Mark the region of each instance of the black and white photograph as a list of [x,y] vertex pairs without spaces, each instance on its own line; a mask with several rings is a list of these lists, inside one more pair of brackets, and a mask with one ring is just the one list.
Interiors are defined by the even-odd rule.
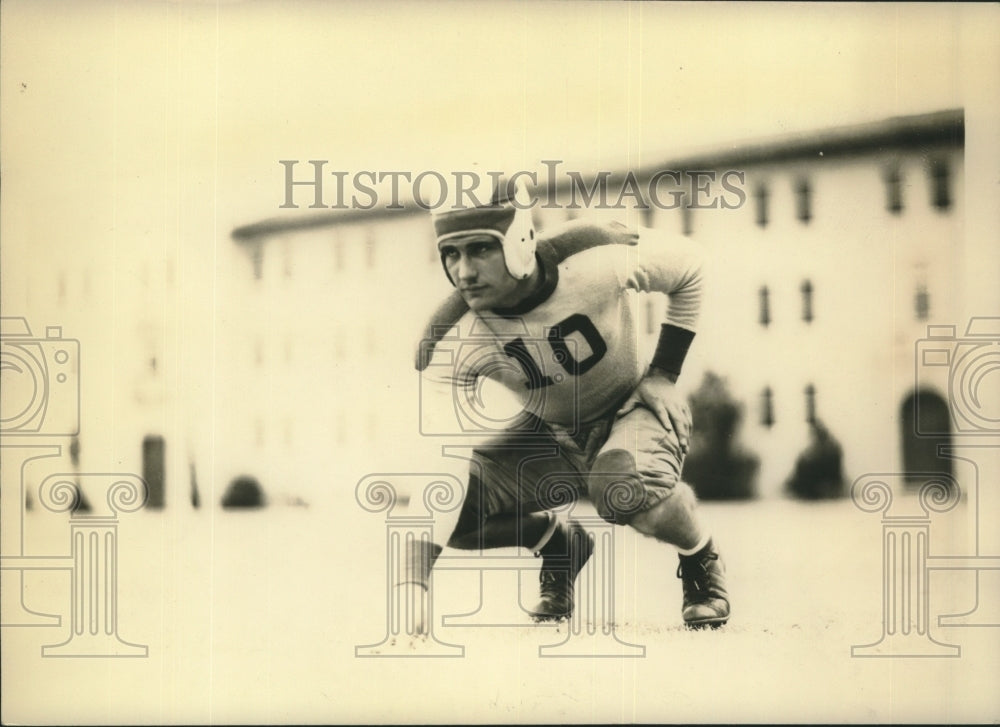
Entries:
[[991,723],[1000,719],[1000,5],[969,3],[783,3],[226,0],[7,0],[0,9],[0,721],[7,725],[164,724]]

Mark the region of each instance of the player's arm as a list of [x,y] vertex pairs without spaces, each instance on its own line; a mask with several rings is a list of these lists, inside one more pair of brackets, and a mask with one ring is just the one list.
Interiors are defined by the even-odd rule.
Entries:
[[[663,293],[669,297],[669,305],[664,325],[681,329],[690,333],[679,335],[670,342],[683,345],[685,339],[689,343],[695,332],[701,307],[706,259],[703,247],[687,237],[670,235],[661,231],[648,228],[640,228],[638,238],[638,261],[629,271],[626,285],[639,291]],[[681,362],[671,362],[676,365]]]
[[685,236],[673,235],[657,229],[641,227],[630,229],[619,223],[604,225],[581,223],[572,229],[574,239],[600,249],[598,260],[602,268],[613,272],[618,286],[643,292],[665,294],[670,301],[654,360],[654,367],[669,378],[676,380],[695,332],[701,307],[704,272],[706,261],[703,247]]
[[705,258],[701,247],[686,237],[672,236],[647,228],[640,228],[638,243],[638,263],[630,268],[626,286],[640,291],[661,293],[668,296],[669,302],[666,319],[662,324],[658,341],[647,373],[638,386],[634,395],[656,414],[664,426],[676,432],[683,452],[687,451],[692,423],[689,409],[684,397],[675,385],[695,334],[703,293]]

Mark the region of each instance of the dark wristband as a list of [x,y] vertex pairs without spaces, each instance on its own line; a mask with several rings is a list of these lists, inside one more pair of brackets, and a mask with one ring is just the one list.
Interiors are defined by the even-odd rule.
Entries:
[[679,376],[685,358],[694,336],[695,332],[666,323],[661,325],[661,330],[657,345],[650,365],[675,376]]

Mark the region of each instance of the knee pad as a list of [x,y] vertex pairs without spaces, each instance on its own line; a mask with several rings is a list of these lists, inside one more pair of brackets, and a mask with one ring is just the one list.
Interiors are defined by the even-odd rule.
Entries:
[[635,461],[631,454],[622,448],[601,453],[595,460],[588,479],[588,490],[590,498],[601,517],[607,521],[616,524],[626,525],[639,513],[647,508],[646,489],[642,478],[636,470]]

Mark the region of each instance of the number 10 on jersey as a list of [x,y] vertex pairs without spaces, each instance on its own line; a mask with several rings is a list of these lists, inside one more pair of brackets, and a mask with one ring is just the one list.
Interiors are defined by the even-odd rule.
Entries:
[[[591,320],[586,315],[577,313],[571,315],[547,330],[546,337],[547,341],[552,350],[554,359],[566,373],[574,377],[583,375],[593,368],[607,353],[607,344]],[[519,337],[503,345],[504,353],[517,362],[527,378],[524,386],[530,390],[540,389],[562,381],[562,375],[557,373],[554,377],[543,374],[535,360],[530,354],[524,340]],[[574,334],[579,334],[590,348],[590,354],[581,359],[575,356],[566,340]]]

